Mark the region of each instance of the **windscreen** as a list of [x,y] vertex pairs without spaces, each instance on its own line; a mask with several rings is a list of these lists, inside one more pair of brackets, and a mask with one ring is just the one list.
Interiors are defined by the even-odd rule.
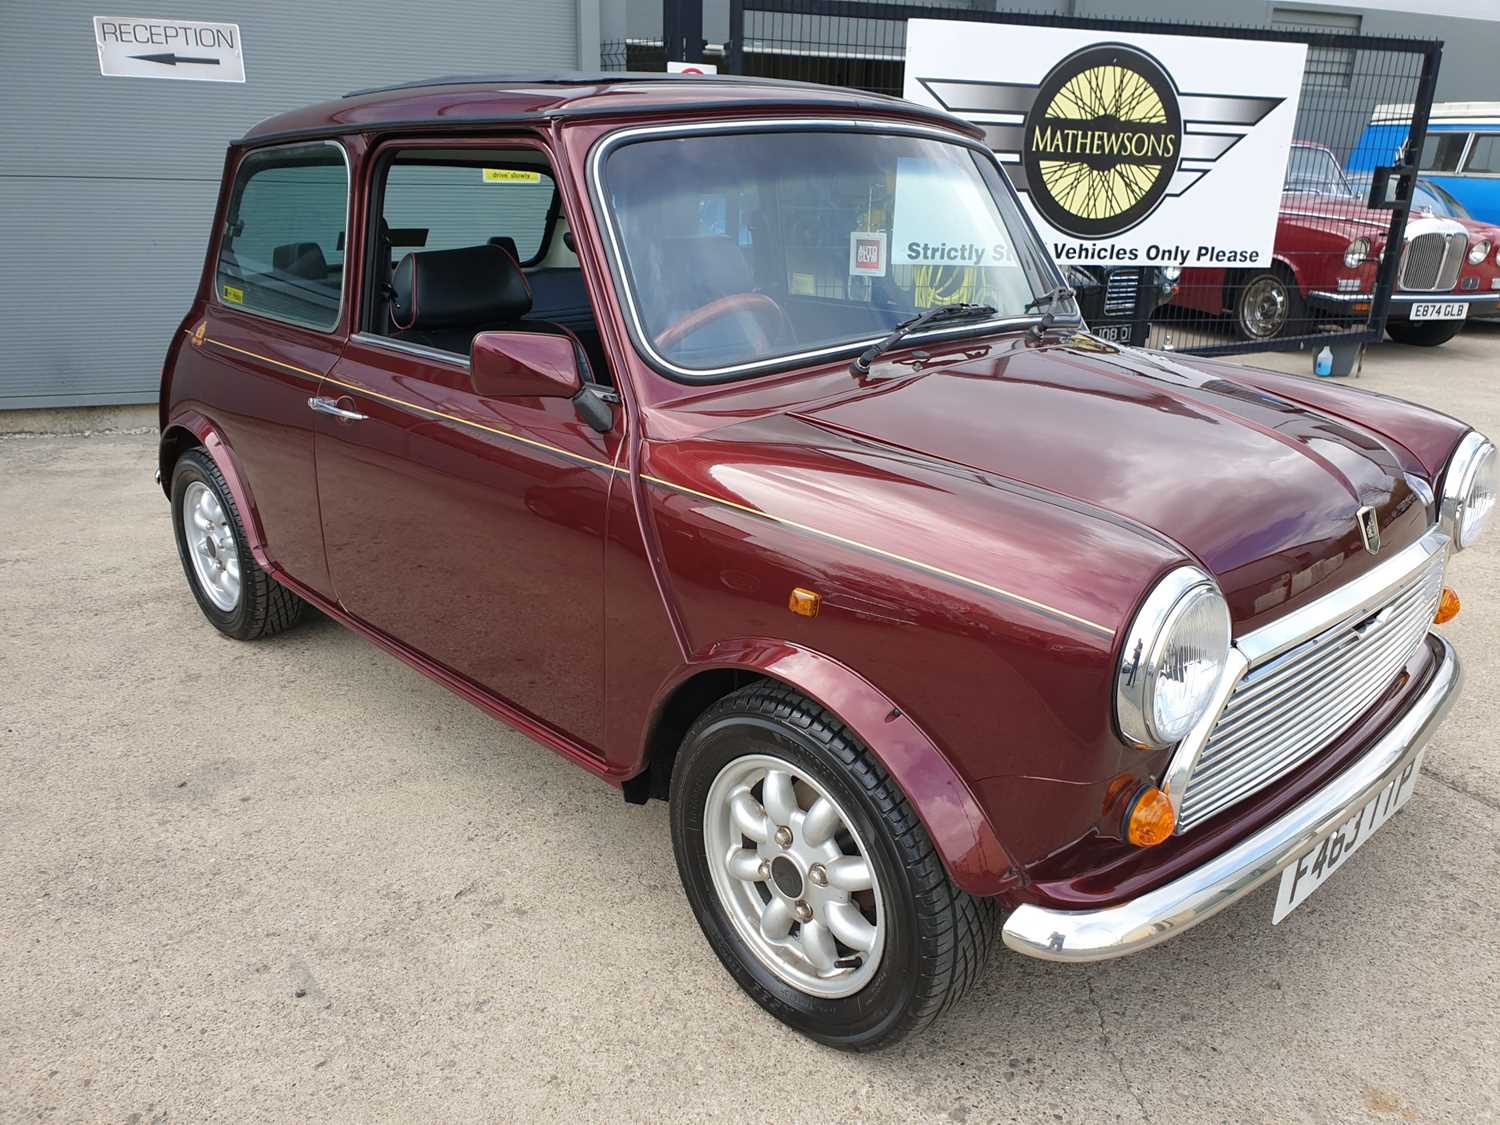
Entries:
[[1290,152],[1284,190],[1288,191],[1337,196],[1352,196],[1353,192],[1333,155],[1326,149],[1305,145],[1293,145]]
[[692,134],[623,144],[608,156],[603,179],[641,332],[653,353],[684,373],[711,375],[752,364],[868,342],[928,308],[961,302],[994,306],[997,317],[1022,316],[1036,296],[1057,284],[1054,272],[991,159],[963,145],[913,136],[865,131],[777,131],[731,134]]

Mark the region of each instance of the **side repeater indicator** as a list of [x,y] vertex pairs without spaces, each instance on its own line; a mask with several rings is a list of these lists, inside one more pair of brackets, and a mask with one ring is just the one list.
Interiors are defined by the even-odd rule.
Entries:
[[792,613],[812,619],[818,615],[821,604],[821,595],[814,591],[801,587],[792,589],[788,603],[788,608]]
[[191,344],[196,349],[201,348],[204,342],[206,331],[206,319],[199,321],[191,336]]

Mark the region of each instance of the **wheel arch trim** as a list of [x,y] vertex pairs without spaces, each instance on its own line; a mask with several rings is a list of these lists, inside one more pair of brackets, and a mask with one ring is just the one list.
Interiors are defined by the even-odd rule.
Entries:
[[[178,439],[176,435],[187,434],[212,459],[227,483],[241,520],[253,557],[262,568],[271,569],[275,564],[267,553],[261,520],[241,464],[220,428],[201,412],[189,410],[175,414],[163,429],[158,452],[158,469],[163,490],[171,497],[171,466],[165,463],[168,451]],[[180,450],[173,462],[181,455]]]
[[754,638],[716,643],[695,659],[679,667],[658,692],[642,739],[640,767],[649,769],[657,729],[670,700],[685,685],[707,672],[738,671],[784,683],[834,714],[868,748],[909,799],[954,883],[969,894],[990,896],[1006,892],[1019,881],[1019,873],[975,796],[937,745],[890,698],[856,672],[831,657],[789,642]]

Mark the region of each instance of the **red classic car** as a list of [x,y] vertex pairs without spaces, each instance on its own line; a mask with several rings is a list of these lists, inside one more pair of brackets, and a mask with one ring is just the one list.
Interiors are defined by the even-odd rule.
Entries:
[[[922,1028],[971,986],[998,932],[1013,951],[1066,962],[1118,957],[1172,937],[1278,876],[1277,919],[1304,899],[1411,796],[1424,743],[1459,687],[1457,657],[1428,627],[1456,609],[1442,582],[1449,553],[1472,542],[1495,503],[1495,447],[1459,421],[1410,404],[1312,380],[1110,345],[1090,336],[1000,167],[970,124],[896,99],[755,79],[578,76],[448,79],[361,93],[263,122],[230,147],[201,283],[164,362],[159,470],[188,583],[209,623],[242,641],[281,632],[312,606],[621,790],[629,802],[669,799],[672,840],[687,898],[721,962],[756,1001],[788,1024],[840,1048],[868,1048]],[[937,288],[935,270],[958,254],[971,265],[961,298]],[[578,862],[621,863],[579,839]]]
[[[1291,149],[1271,266],[1261,269],[1190,268],[1183,271],[1173,306],[1216,315],[1228,311],[1239,336],[1251,340],[1309,333],[1322,322],[1365,318],[1372,302],[1376,273],[1390,225],[1390,212],[1370,210],[1345,177],[1331,151],[1324,146],[1295,141]],[[1435,214],[1416,203],[1411,211],[1385,330],[1398,342],[1423,346],[1438,346],[1459,333],[1469,315],[1488,315],[1500,300],[1500,228],[1478,221]]]

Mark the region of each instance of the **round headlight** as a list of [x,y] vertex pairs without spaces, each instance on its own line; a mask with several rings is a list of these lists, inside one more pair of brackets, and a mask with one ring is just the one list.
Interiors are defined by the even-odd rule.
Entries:
[[1495,508],[1500,475],[1495,446],[1477,431],[1471,431],[1460,443],[1444,473],[1441,520],[1456,549],[1466,548],[1474,542]]
[[1182,273],[1182,267],[1175,265],[1170,265],[1161,268],[1161,272],[1164,279],[1170,284],[1174,284],[1178,282]]
[[1489,254],[1492,244],[1489,239],[1481,239],[1470,247],[1467,257],[1470,264],[1475,265],[1480,265]]
[[1209,704],[1226,665],[1230,644],[1230,622],[1227,604],[1212,578],[1196,567],[1184,566],[1168,573],[1154,587],[1138,611],[1127,634],[1117,677],[1116,714],[1120,732],[1127,741],[1145,748],[1159,748],[1178,742],[1189,733]]
[[1355,268],[1365,261],[1369,255],[1370,243],[1366,238],[1356,238],[1348,244],[1343,259],[1345,266],[1349,268]]

